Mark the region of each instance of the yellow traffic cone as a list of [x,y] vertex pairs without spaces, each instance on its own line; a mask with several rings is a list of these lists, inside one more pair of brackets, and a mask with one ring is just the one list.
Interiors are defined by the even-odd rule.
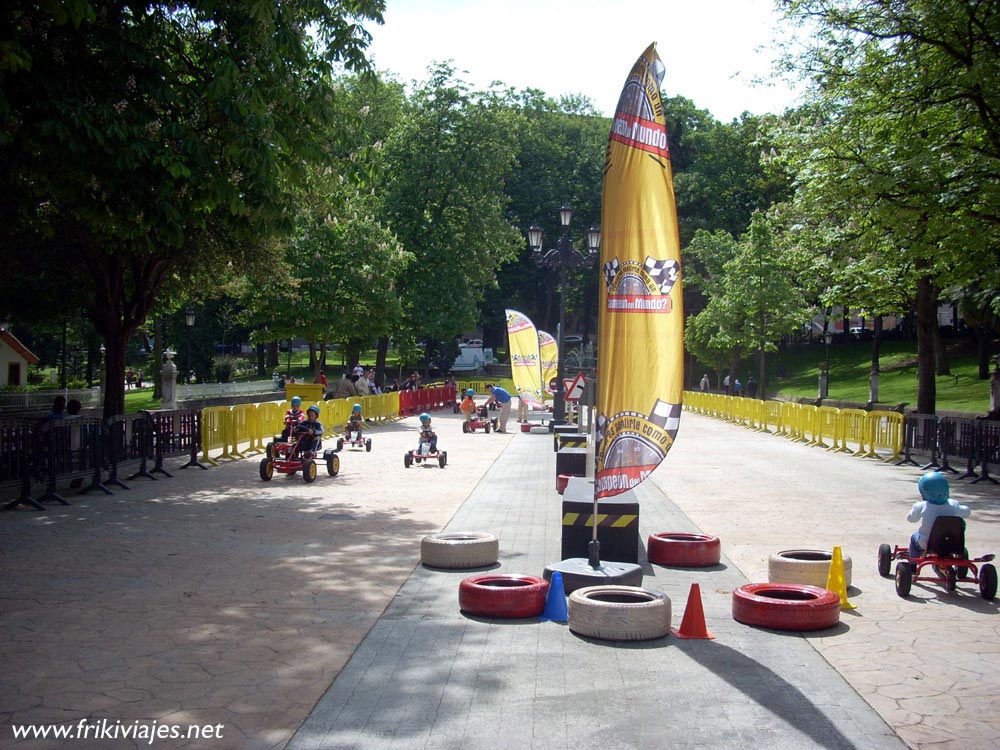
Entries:
[[857,606],[848,601],[841,546],[834,546],[826,588],[835,593],[840,597],[841,609],[855,609]]

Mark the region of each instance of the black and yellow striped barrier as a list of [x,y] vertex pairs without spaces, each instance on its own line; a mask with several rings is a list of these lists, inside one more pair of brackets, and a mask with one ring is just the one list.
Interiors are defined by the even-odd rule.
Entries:
[[[604,527],[613,528],[627,528],[638,525],[638,514],[600,514],[596,515],[598,528]],[[563,512],[562,526],[576,526],[593,527],[594,513]]]

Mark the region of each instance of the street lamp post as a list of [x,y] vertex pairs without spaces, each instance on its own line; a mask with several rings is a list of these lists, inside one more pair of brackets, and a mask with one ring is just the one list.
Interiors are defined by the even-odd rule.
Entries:
[[191,383],[192,347],[192,331],[195,320],[195,311],[192,306],[188,306],[185,311],[185,321],[187,329],[187,370],[185,374],[185,381],[190,384]]
[[557,334],[558,352],[556,386],[554,396],[552,425],[565,423],[564,345],[565,327],[565,302],[567,294],[567,272],[570,267],[577,267],[589,264],[599,251],[601,234],[599,227],[593,226],[586,232],[587,254],[582,253],[574,248],[569,232],[569,227],[574,209],[565,204],[559,210],[559,214],[562,231],[555,248],[542,253],[543,233],[541,227],[534,225],[528,229],[528,241],[534,261],[540,266],[560,270],[560,289],[559,322]]

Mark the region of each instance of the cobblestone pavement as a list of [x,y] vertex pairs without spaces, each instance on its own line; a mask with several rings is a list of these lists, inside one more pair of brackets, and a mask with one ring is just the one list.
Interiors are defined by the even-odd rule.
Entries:
[[[828,451],[709,418],[685,413],[676,444],[652,479],[702,531],[720,536],[725,554],[750,581],[767,581],[769,555],[788,549],[832,549],[836,544],[852,559],[853,579],[850,596],[857,609],[841,613],[844,629],[804,636],[912,748],[927,749],[1000,749],[1000,602],[980,599],[977,585],[960,583],[954,594],[935,584],[916,583],[908,600],[896,596],[893,581],[878,576],[876,563],[879,544],[905,545],[914,527],[904,519],[912,503],[919,499],[916,484],[923,470]],[[965,539],[971,556],[1000,552],[1000,488],[993,483],[951,480],[952,496],[973,508]]]
[[[415,419],[372,430],[373,452],[344,450],[341,476],[306,484],[298,477],[259,481],[255,457],[204,471],[188,469],[156,482],[138,479],[112,497],[67,495],[73,506],[0,514],[0,747],[149,747],[148,741],[13,742],[10,725],[89,722],[223,725],[223,740],[157,741],[154,747],[269,748],[296,747],[477,747],[513,726],[532,727],[527,746],[554,748],[624,736],[638,748],[668,739],[683,747],[895,747],[889,727],[914,748],[1000,748],[997,603],[979,600],[974,586],[961,585],[956,593],[918,584],[906,601],[875,570],[878,543],[903,544],[911,530],[905,519],[921,471],[824,451],[686,413],[675,448],[642,490],[642,533],[698,529],[721,536],[728,566],[692,576],[646,565],[647,586],[668,591],[678,624],[691,580],[700,580],[708,623],[720,638],[710,642],[668,640],[656,647],[610,647],[575,637],[553,623],[510,626],[464,618],[452,601],[461,574],[433,574],[419,564],[419,539],[444,527],[498,529],[504,565],[530,572],[558,552],[559,517],[550,438],[528,435],[461,435],[458,416],[434,415],[449,465],[403,467],[402,454],[415,443]],[[829,548],[838,543],[853,560],[852,610],[834,630],[802,637],[740,626],[728,616],[729,590],[745,580],[766,580],[768,555],[789,548]],[[952,482],[954,495],[974,506],[967,539],[971,554],[1000,551],[1000,494],[994,486]],[[407,666],[403,643],[438,661],[408,673],[402,694],[365,665],[396,656],[397,669]],[[330,708],[355,695],[344,744],[316,744],[316,737],[330,737]],[[470,678],[464,712],[427,711],[426,688],[443,700],[463,685],[458,675]],[[660,705],[636,680],[657,680],[701,685]],[[380,707],[396,718],[386,745],[378,723],[357,726],[360,717]],[[536,680],[529,691],[513,667],[527,648],[533,650]],[[556,695],[571,696],[590,708],[570,727]],[[627,680],[636,701],[611,700]],[[863,697],[886,722],[873,721],[855,695]],[[467,636],[465,652],[442,633]],[[444,677],[441,646],[451,647]]]

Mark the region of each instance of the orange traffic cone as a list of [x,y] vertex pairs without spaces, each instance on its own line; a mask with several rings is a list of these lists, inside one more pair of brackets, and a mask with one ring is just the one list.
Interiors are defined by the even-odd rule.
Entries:
[[676,637],[684,639],[715,639],[714,634],[707,630],[700,593],[699,583],[692,583],[680,628],[672,628],[671,631]]

